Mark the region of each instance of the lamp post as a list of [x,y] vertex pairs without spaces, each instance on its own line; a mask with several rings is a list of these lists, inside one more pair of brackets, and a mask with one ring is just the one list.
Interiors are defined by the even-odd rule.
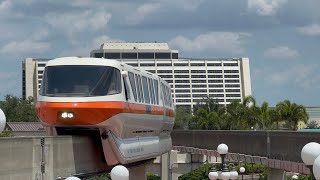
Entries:
[[[222,180],[226,180],[233,179],[231,180],[237,179],[238,175],[238,173],[235,169],[235,167],[233,163],[231,163],[227,165],[225,162],[225,157],[228,152],[228,146],[225,144],[221,144],[217,147],[217,151],[220,155],[221,159],[221,163],[220,167],[218,171],[217,171],[215,166],[212,167],[208,175],[209,179],[211,180],[215,180],[219,178],[221,178]],[[232,165],[232,169],[230,173],[229,171],[228,166],[231,165]],[[219,170],[221,173],[218,173]]]
[[240,167],[239,170],[242,176],[242,180],[243,180],[243,176],[245,172],[245,168],[244,167]]
[[[314,173],[315,171],[317,175],[317,179],[320,180],[320,172],[318,173],[320,166],[320,158],[316,158],[319,157],[320,153],[320,144],[315,142],[310,142],[303,147],[301,151],[301,156],[302,160],[310,170],[312,178],[312,180],[316,180],[315,175],[314,177]],[[315,166],[313,166],[315,162],[316,162]],[[319,160],[315,161],[317,159],[319,159]]]

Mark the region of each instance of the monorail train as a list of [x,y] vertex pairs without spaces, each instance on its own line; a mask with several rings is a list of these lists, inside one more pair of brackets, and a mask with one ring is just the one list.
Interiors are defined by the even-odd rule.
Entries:
[[91,135],[95,134],[103,150],[104,158],[108,165],[125,164],[143,160],[155,157],[168,151],[172,148],[170,133],[172,131],[175,115],[174,107],[169,84],[156,75],[115,60],[94,58],[63,57],[48,61],[45,68],[44,75],[36,105],[37,114],[49,135]]

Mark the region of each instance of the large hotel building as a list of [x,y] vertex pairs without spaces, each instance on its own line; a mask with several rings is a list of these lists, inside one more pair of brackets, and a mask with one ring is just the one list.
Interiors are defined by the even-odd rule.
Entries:
[[[200,100],[207,97],[215,99],[221,104],[227,104],[236,99],[242,101],[245,96],[251,95],[251,86],[249,62],[248,58],[213,59],[199,58],[179,58],[179,54],[178,50],[171,50],[167,43],[103,43],[99,49],[91,51],[90,56],[103,59],[116,59],[131,65],[159,75],[171,85],[173,97],[176,105],[188,105],[192,107]],[[37,97],[43,75],[45,65],[48,59],[38,59],[26,58],[23,62],[22,71],[23,69],[23,98],[30,96]]]

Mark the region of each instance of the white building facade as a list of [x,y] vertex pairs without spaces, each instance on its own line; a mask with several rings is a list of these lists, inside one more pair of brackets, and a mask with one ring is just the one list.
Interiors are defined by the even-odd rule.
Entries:
[[[193,107],[196,103],[204,98],[209,97],[215,99],[220,104],[227,104],[236,99],[242,101],[245,96],[251,95],[251,86],[249,62],[249,58],[214,59],[201,59],[187,58],[179,59],[178,50],[171,50],[167,43],[103,43],[99,49],[90,52],[90,56],[103,59],[116,59],[131,65],[159,75],[171,85],[173,98],[176,105],[187,105]],[[42,79],[44,67],[47,60],[27,58],[23,61],[23,72],[25,72],[23,79],[23,97],[33,96],[37,97]]]

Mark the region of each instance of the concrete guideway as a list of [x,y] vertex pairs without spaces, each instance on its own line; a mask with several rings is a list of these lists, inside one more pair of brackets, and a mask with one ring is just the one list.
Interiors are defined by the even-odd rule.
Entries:
[[99,156],[99,151],[93,140],[89,137],[69,136],[60,136],[58,137],[25,137],[3,138],[0,139],[0,180],[39,180],[56,179],[59,177],[67,177],[74,174],[85,173],[91,173],[111,170],[110,169]]

